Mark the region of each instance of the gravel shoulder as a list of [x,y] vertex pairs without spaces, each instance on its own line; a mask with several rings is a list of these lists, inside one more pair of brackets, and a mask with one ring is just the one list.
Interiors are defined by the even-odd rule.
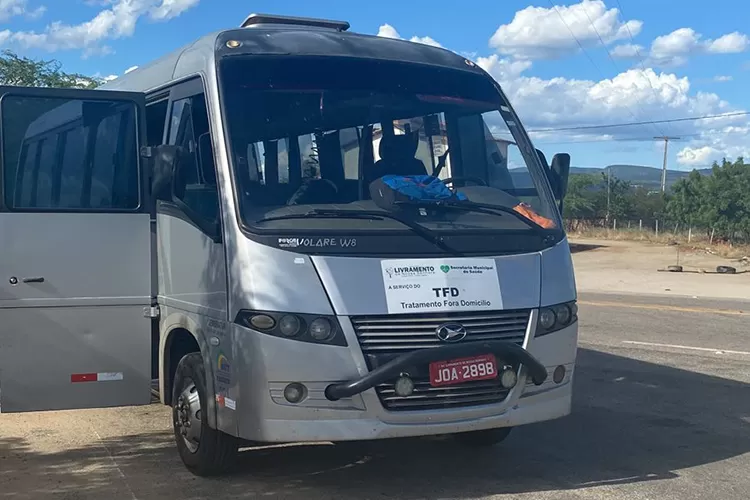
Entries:
[[[678,252],[677,247],[629,241],[570,239],[578,289],[582,292],[651,295],[667,295],[706,298],[745,299],[750,298],[750,267],[734,260],[726,259],[704,252]],[[716,267],[729,265],[745,273],[732,275],[715,273]],[[657,271],[679,263],[686,272],[677,273]]]

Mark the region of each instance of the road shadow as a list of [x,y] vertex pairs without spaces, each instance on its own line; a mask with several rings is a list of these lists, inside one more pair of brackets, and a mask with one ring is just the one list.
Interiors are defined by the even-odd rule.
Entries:
[[[582,348],[576,373],[573,415],[562,419],[516,429],[502,445],[482,450],[462,448],[449,439],[417,439],[345,444],[273,447],[242,452],[236,473],[217,479],[198,479],[187,472],[179,461],[169,431],[105,439],[102,445],[43,455],[31,450],[24,441],[0,438],[0,498],[26,499],[63,498],[183,498],[390,498],[410,499],[442,497],[479,498],[492,495],[587,488],[597,486],[675,479],[680,470],[710,464],[750,452],[749,411],[748,384]],[[23,482],[22,475],[34,478]]]
[[571,253],[578,253],[595,250],[601,248],[606,248],[606,245],[600,244],[580,243],[576,243],[570,242],[569,245]]

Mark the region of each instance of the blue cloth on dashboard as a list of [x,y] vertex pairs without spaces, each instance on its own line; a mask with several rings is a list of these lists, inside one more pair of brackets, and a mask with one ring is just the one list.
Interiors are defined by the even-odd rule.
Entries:
[[427,175],[412,175],[408,176],[394,175],[386,175],[381,178],[384,184],[394,191],[410,200],[419,201],[437,201],[456,200],[463,201],[468,199],[463,193],[452,191],[438,178]]

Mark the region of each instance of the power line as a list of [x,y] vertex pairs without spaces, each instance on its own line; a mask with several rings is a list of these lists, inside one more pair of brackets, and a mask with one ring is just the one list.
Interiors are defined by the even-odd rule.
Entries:
[[[571,36],[575,41],[581,50],[591,63],[599,74],[600,78],[604,79],[603,73],[599,67],[590,55],[586,50],[583,45],[580,41],[576,36],[573,31],[565,20],[557,7],[553,2],[553,0],[548,0],[550,6],[554,9],[561,21],[565,26],[569,32]],[[634,120],[638,119],[627,104],[626,105],[629,113],[633,116]]]
[[648,124],[671,123],[702,120],[706,119],[721,118],[750,115],[750,111],[745,111],[741,112],[736,112],[720,114],[678,118],[673,119],[657,120],[644,121],[609,124],[566,127],[554,128],[527,129],[528,132],[552,132],[561,131],[584,130],[592,130],[606,128],[611,128],[631,126],[636,126]]
[[[651,82],[650,78],[646,75],[646,71],[644,58],[641,54],[639,48],[638,50],[638,45],[635,41],[627,22],[624,23],[630,39],[634,48],[640,64],[643,76],[646,78],[648,84],[651,89],[657,103],[659,101],[659,97],[654,87]],[[625,15],[620,0],[616,0],[617,4],[622,15],[624,21]],[[659,135],[665,135],[660,129],[659,130]]]
[[[582,9],[588,20],[592,28],[597,36],[609,59],[612,65],[619,74],[620,70],[615,61],[612,55],[590,16],[589,15],[585,6],[583,6]],[[654,124],[651,124],[656,132],[661,135],[664,135],[662,131]],[[643,116],[643,110],[636,102],[636,106],[641,116]],[[635,119],[639,119],[638,118],[634,116]],[[626,25],[627,28],[627,22]]]

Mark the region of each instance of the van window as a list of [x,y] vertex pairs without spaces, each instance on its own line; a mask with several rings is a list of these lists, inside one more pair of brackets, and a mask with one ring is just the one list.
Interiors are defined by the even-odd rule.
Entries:
[[146,108],[147,134],[147,146],[156,146],[162,144],[165,125],[165,120],[168,108],[169,99],[164,99],[151,103],[147,103]]
[[219,201],[212,145],[209,130],[208,112],[204,95],[200,94],[175,101],[172,106],[172,111],[170,119],[169,144],[181,147],[184,160],[180,164],[180,169],[177,173],[176,178],[174,195],[179,199],[196,215],[207,222],[219,221]]
[[130,211],[138,208],[140,203],[139,189],[138,150],[135,120],[135,106],[132,102],[7,96],[2,104],[4,200],[9,210],[82,211]]

